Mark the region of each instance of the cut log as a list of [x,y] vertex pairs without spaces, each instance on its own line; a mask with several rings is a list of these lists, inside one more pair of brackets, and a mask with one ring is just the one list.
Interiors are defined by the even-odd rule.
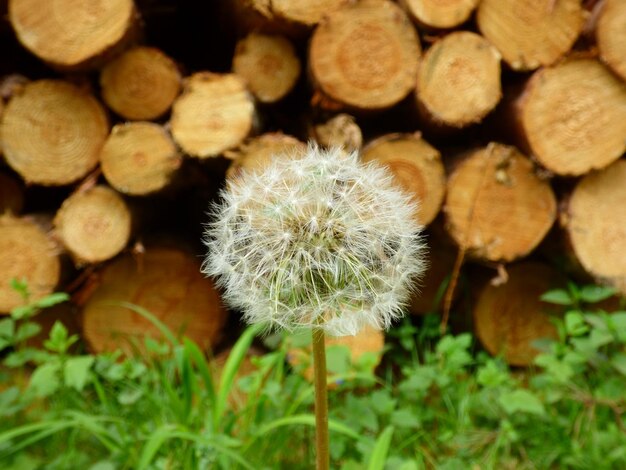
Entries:
[[460,128],[480,121],[495,108],[502,95],[500,79],[500,55],[496,49],[480,35],[464,31],[452,33],[437,41],[426,52],[419,67],[416,91],[416,97],[426,119],[434,124]]
[[105,186],[97,186],[84,190],[79,190],[63,202],[54,219],[55,234],[75,260],[78,265],[102,262],[119,254],[126,246],[130,238],[131,226],[131,214],[124,200],[113,190]]
[[513,147],[494,143],[470,153],[451,174],[447,186],[447,195],[444,207],[446,218],[446,228],[456,243],[474,257],[490,261],[510,261],[525,256],[535,248],[548,232],[556,217],[556,198],[548,182],[539,178],[535,173],[532,162]]
[[420,25],[431,28],[442,29],[453,28],[467,21],[479,2],[479,0],[401,0],[401,3],[415,21]]
[[102,149],[100,156],[102,172],[109,183],[120,192],[131,195],[145,195],[162,189],[170,183],[182,160],[177,148],[167,131],[160,125],[148,122],[132,122],[114,126]]
[[255,171],[259,170],[269,163],[272,159],[282,155],[295,155],[302,154],[307,148],[305,144],[294,137],[278,133],[267,133],[252,139],[248,141],[233,151],[229,152],[225,155],[233,160],[227,171],[227,178],[233,178],[240,174],[243,170],[250,171]]
[[363,0],[331,13],[319,25],[314,32],[310,43],[309,60],[310,69],[313,80],[322,93],[334,101],[349,107],[364,110],[376,110],[391,107],[409,94],[414,87],[420,53],[420,44],[415,30],[406,14],[395,4],[386,0]]
[[289,0],[229,0],[230,6],[240,30],[244,32],[256,31],[260,32],[285,34],[295,37],[300,37],[306,35],[310,28],[321,21],[328,14],[351,2],[353,0],[300,0],[296,2]]
[[186,79],[183,94],[174,102],[171,119],[171,131],[175,140],[187,154],[194,157],[205,158],[215,156],[240,144],[252,130],[254,118],[254,105],[251,95],[247,92],[244,81],[235,74],[215,74],[208,72],[199,72]]
[[520,137],[540,163],[552,172],[562,175],[581,175],[591,170],[605,167],[620,157],[626,149],[626,85],[618,79],[599,61],[588,59],[579,59],[565,62],[550,68],[543,69],[535,73],[527,84],[523,93],[514,105]]
[[135,120],[150,120],[158,118],[167,112],[180,92],[182,84],[182,78],[177,66],[173,60],[158,49],[150,47],[136,47],[127,51],[116,59],[108,63],[101,71],[100,82],[103,100],[114,112],[126,119]]
[[83,177],[96,166],[100,150],[108,133],[109,125],[105,111],[98,101],[88,93],[69,83],[57,80],[40,80],[25,85],[21,93],[14,95],[7,105],[0,124],[0,138],[7,163],[22,176],[25,182],[51,186],[69,184]]
[[483,35],[500,51],[504,60],[515,70],[532,70],[544,65],[552,64],[569,51],[584,27],[585,16],[580,0],[482,0],[478,6],[477,15],[478,26]]
[[442,205],[445,193],[445,172],[439,151],[423,140],[419,134],[390,134],[381,137],[369,143],[364,149],[362,155],[362,161],[367,162],[374,161],[380,164],[387,166],[394,175],[402,189],[413,196],[419,207],[415,217],[421,225],[427,225],[436,217]]
[[558,313],[558,307],[541,301],[539,297],[548,290],[564,286],[565,282],[550,266],[535,262],[524,262],[507,267],[508,281],[497,286],[488,283],[481,291],[473,310],[474,326],[477,336],[486,350],[493,355],[502,355],[509,365],[520,366],[530,366],[534,358],[540,351],[532,345],[534,341],[543,338],[557,339],[557,331],[550,318]]
[[0,280],[0,312],[6,313],[16,307],[26,303],[19,293],[10,286],[13,279],[26,282],[30,293],[29,301],[35,301],[53,292],[59,281],[61,265],[59,257],[59,248],[48,235],[35,223],[25,218],[16,218],[10,215],[0,215]]
[[617,288],[626,298],[626,210],[626,160],[621,159],[599,172],[590,173],[578,183],[569,199],[563,219],[575,255],[587,272],[591,274],[599,283],[607,283]]
[[622,0],[604,0],[601,9],[596,28],[596,38],[601,58],[613,71],[626,81],[626,3]]
[[19,40],[28,50],[52,66],[62,69],[79,69],[90,68],[99,64],[99,59],[104,59],[117,51],[133,37],[136,30],[136,13],[133,0],[108,0],[104,2],[87,2],[72,0],[51,0],[43,2],[36,0],[9,0],[9,18]]
[[[379,363],[383,353],[385,339],[384,333],[369,326],[365,326],[360,332],[353,336],[334,337],[326,335],[325,342],[327,350],[335,346],[341,346],[345,347],[349,350],[350,360],[351,364],[357,364],[360,358],[367,354],[373,355],[377,360],[373,365],[374,367]],[[288,341],[291,341],[287,359],[290,365],[302,372],[305,378],[310,381],[313,381],[313,371],[310,338],[310,332],[306,332],[307,338],[303,342],[307,344],[300,344],[300,337],[295,342],[288,338]],[[333,388],[347,380],[351,380],[351,377],[337,377],[333,378],[332,365],[328,367],[328,387]]]
[[335,116],[325,122],[313,126],[310,132],[310,136],[320,145],[326,147],[340,147],[347,151],[357,151],[361,149],[363,142],[363,137],[361,129],[356,122],[354,117],[343,113]]
[[100,274],[99,284],[85,304],[83,310],[83,336],[94,352],[113,351],[119,349],[130,355],[135,351],[134,340],[141,352],[144,336],[165,340],[157,327],[148,320],[120,303],[130,303],[147,310],[162,322],[176,335],[184,335],[195,341],[204,351],[215,346],[219,338],[226,315],[212,281],[201,276],[198,258],[176,248],[147,248],[146,253],[136,258],[129,254],[123,256],[104,267]]
[[20,213],[24,204],[24,189],[19,181],[15,178],[5,173],[0,173],[0,215],[7,212],[16,215]]
[[233,71],[247,82],[248,88],[259,101],[265,103],[273,103],[285,97],[295,85],[299,77],[301,69],[300,61],[292,44],[285,38],[281,36],[267,35],[252,33],[237,43],[233,60]]

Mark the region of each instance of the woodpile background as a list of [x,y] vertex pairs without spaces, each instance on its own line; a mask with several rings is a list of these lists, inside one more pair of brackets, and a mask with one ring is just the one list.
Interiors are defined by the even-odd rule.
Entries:
[[209,203],[228,177],[263,164],[278,152],[301,152],[309,140],[359,151],[364,161],[380,161],[396,175],[398,184],[422,202],[418,220],[427,227],[431,268],[410,308],[415,315],[442,311],[454,328],[473,328],[487,352],[502,353],[512,365],[527,365],[535,354],[531,341],[554,334],[549,306],[537,299],[546,289],[565,286],[566,279],[610,285],[626,296],[626,49],[626,0],[536,0],[221,0],[109,0],[105,2],[63,0],[0,0],[0,312],[7,312],[23,301],[9,286],[11,278],[25,279],[35,299],[58,289],[70,292],[73,303],[41,314],[42,324],[57,316],[71,320],[92,350],[141,348],[141,335],[157,335],[153,326],[121,303],[134,303],[152,312],[177,332],[185,332],[205,348],[222,348],[240,331],[239,313],[224,310],[212,282],[199,274],[202,229]]

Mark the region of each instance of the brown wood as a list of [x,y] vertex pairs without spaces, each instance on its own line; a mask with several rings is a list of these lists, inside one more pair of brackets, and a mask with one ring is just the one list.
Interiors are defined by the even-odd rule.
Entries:
[[102,149],[100,156],[101,167],[103,174],[107,180],[116,190],[129,195],[145,195],[162,189],[170,183],[176,171],[180,167],[182,160],[177,148],[168,132],[159,124],[147,122],[132,122],[114,126]]
[[268,33],[276,33],[285,34],[296,37],[302,37],[309,31],[311,27],[318,23],[328,14],[352,2],[352,0],[299,0],[295,2],[291,0],[228,0],[229,6],[241,31],[247,32],[254,31]]
[[598,282],[611,284],[626,297],[626,210],[626,160],[621,159],[601,171],[591,173],[578,182],[567,204],[563,220],[575,255],[586,271],[592,275]]
[[0,312],[5,313],[18,306],[26,304],[19,294],[9,286],[12,279],[23,280],[27,283],[30,294],[30,301],[37,300],[53,292],[60,279],[61,264],[59,257],[59,248],[49,236],[34,222],[26,218],[17,218],[6,214],[0,216],[0,281]]
[[105,111],[98,101],[87,92],[67,82],[58,80],[40,80],[25,85],[21,93],[13,96],[7,105],[0,124],[0,139],[3,143],[4,156],[8,164],[23,177],[26,182],[44,185],[63,185],[71,183],[83,177],[97,165],[99,152],[110,129]]
[[171,119],[171,131],[175,140],[185,152],[191,156],[201,158],[213,157],[240,144],[253,129],[254,113],[254,106],[252,98],[245,86],[245,82],[236,74],[216,74],[208,72],[198,72],[186,79],[183,94],[174,102]]
[[97,186],[84,190],[79,190],[63,202],[54,219],[55,234],[74,259],[78,265],[102,262],[119,254],[127,245],[130,237],[131,225],[131,214],[125,202],[118,193],[106,186]]
[[19,40],[28,50],[52,66],[63,69],[77,69],[90,68],[98,64],[100,59],[113,53],[135,36],[137,16],[133,0],[108,0],[104,2],[87,2],[80,0],[9,0],[9,18]]
[[154,120],[167,112],[180,92],[182,85],[182,78],[177,66],[174,61],[160,50],[152,47],[141,46],[130,49],[114,60],[108,63],[102,70],[100,76],[100,84],[102,91],[102,97],[106,104],[115,112],[124,118],[132,120]]
[[402,5],[416,22],[420,25],[432,28],[441,29],[453,28],[467,21],[479,2],[479,0],[400,0]]
[[228,153],[227,156],[233,160],[227,171],[227,177],[231,178],[235,177],[243,171],[256,171],[260,169],[268,163],[274,158],[281,155],[295,155],[302,154],[306,149],[306,145],[294,137],[279,133],[267,133],[249,140],[238,148]]
[[402,189],[413,196],[419,207],[415,216],[421,225],[427,225],[435,218],[439,211],[443,202],[446,187],[445,174],[440,152],[427,142],[418,134],[389,134],[376,139],[365,146],[362,155],[362,161],[367,162],[374,161],[388,167],[395,177]]
[[315,84],[324,95],[345,106],[363,110],[375,110],[391,107],[407,96],[414,87],[420,53],[420,44],[415,30],[406,14],[395,4],[386,0],[363,0],[331,13],[321,22],[314,32],[310,43],[309,60],[310,71]]
[[520,136],[540,163],[552,172],[563,175],[579,175],[605,167],[620,157],[626,150],[626,85],[617,78],[601,63],[592,59],[575,59],[536,72],[528,82],[523,93],[514,105]]
[[601,59],[617,74],[626,82],[626,3],[622,0],[604,0],[599,15],[596,27],[596,39]]
[[21,183],[15,178],[6,173],[0,172],[0,214],[7,213],[7,212],[15,215],[20,213],[24,204],[24,189]]
[[176,335],[184,334],[205,350],[216,346],[226,315],[212,281],[201,275],[197,256],[172,248],[148,247],[145,253],[136,257],[126,254],[104,267],[100,273],[100,283],[83,307],[83,336],[94,352],[112,351],[118,348],[130,355],[134,351],[132,340],[137,340],[141,351],[144,336],[164,340],[156,327],[146,319],[129,309],[119,305],[120,302],[129,302],[147,310],[165,324]]
[[473,311],[475,332],[485,349],[493,355],[502,355],[511,366],[530,366],[534,358],[540,351],[533,346],[534,341],[541,338],[557,339],[557,331],[550,319],[551,315],[556,315],[560,308],[542,301],[538,298],[549,289],[564,287],[565,283],[556,271],[547,265],[535,262],[524,262],[507,267],[508,281],[500,285],[486,284],[480,292]]
[[478,6],[477,21],[480,31],[501,53],[504,60],[515,70],[532,70],[544,65],[552,64],[569,51],[581,32],[584,25],[585,16],[580,0],[482,0]]
[[433,44],[424,55],[419,67],[416,91],[416,97],[424,116],[435,124],[460,128],[480,121],[495,108],[502,95],[500,79],[500,53],[482,36],[471,32],[459,31],[447,35]]
[[233,71],[247,82],[248,88],[259,101],[265,103],[273,103],[285,97],[295,85],[299,77],[301,69],[300,61],[296,54],[295,49],[289,40],[282,36],[251,33],[237,43],[233,60]]
[[549,183],[535,174],[532,162],[515,148],[492,142],[486,147],[472,152],[457,166],[448,179],[446,200],[444,206],[447,230],[457,244],[474,257],[490,261],[510,261],[525,256],[535,248],[548,232],[556,217],[556,200]]
[[[338,345],[347,347],[350,352],[350,356],[352,363],[356,363],[364,354],[377,354],[379,361],[382,357],[385,337],[382,331],[366,326],[360,332],[353,336],[333,337],[325,334],[325,340],[326,348]],[[295,347],[290,347],[287,358],[289,363],[294,367],[301,371],[306,379],[313,382],[313,367],[311,355],[311,347]],[[328,388],[334,388],[342,382],[351,377],[342,377],[339,381],[328,380]],[[332,376],[329,371],[328,378],[331,380]]]
[[315,140],[320,145],[326,147],[340,147],[347,151],[355,151],[360,150],[363,144],[363,139],[362,130],[356,122],[354,117],[348,114],[340,113],[324,122],[312,126],[309,133],[311,138]]

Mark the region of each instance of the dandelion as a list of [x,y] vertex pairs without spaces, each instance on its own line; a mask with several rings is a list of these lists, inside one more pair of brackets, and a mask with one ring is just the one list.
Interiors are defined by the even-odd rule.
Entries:
[[[414,219],[415,203],[411,197],[399,190],[388,170],[373,163],[361,164],[356,153],[347,155],[339,149],[322,150],[312,144],[303,156],[277,156],[262,170],[243,172],[229,182],[220,202],[213,207],[213,221],[207,226],[205,242],[208,248],[208,255],[203,265],[203,273],[216,277],[226,302],[243,312],[244,318],[249,324],[262,324],[268,330],[309,328],[313,329],[313,348],[316,383],[316,415],[323,413],[326,377],[324,351],[324,332],[334,336],[355,335],[366,324],[378,329],[387,328],[401,315],[414,287],[415,281],[425,269],[423,240],[420,235],[421,227]],[[325,448],[318,435],[318,468],[328,468],[320,460],[328,459],[327,434]],[[323,422],[318,422],[318,432]]]

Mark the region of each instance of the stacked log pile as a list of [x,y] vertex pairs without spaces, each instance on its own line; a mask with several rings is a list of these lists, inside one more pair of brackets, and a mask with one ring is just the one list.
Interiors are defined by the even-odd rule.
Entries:
[[626,4],[623,0],[446,0],[345,0],[305,1],[227,0],[220,2],[157,0],[112,0],[105,2],[0,0],[0,125],[0,312],[6,313],[23,301],[10,287],[11,278],[26,279],[33,299],[61,289],[72,293],[83,338],[94,351],[141,348],[139,337],[159,332],[128,303],[147,309],[176,332],[185,332],[205,348],[216,348],[233,336],[239,315],[228,315],[211,280],[199,276],[202,224],[208,222],[206,211],[227,179],[247,170],[259,168],[280,153],[298,154],[312,140],[323,146],[336,145],[389,168],[398,184],[421,204],[416,219],[425,226],[431,248],[430,269],[409,309],[416,314],[451,310],[451,324],[466,324],[462,316],[471,312],[474,329],[488,352],[503,355],[513,365],[527,365],[535,354],[532,340],[555,333],[549,319],[552,310],[537,298],[546,289],[563,286],[566,278],[609,285],[626,297]]

